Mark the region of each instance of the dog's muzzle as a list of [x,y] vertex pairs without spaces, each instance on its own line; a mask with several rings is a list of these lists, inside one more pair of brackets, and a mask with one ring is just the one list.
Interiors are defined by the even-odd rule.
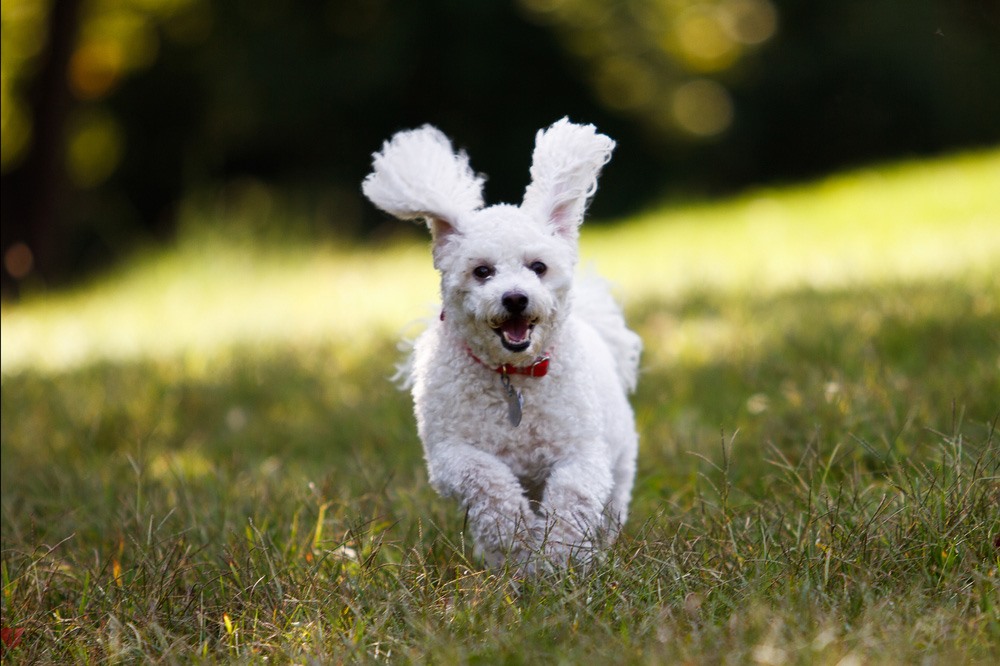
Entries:
[[503,294],[500,301],[509,316],[493,329],[500,336],[503,346],[511,352],[522,352],[528,349],[531,343],[531,334],[536,322],[524,314],[529,304],[529,296],[518,290],[511,290]]
[[518,315],[509,318],[493,330],[500,336],[503,346],[510,351],[515,352],[522,352],[528,349],[531,343],[531,334],[535,324],[528,318]]

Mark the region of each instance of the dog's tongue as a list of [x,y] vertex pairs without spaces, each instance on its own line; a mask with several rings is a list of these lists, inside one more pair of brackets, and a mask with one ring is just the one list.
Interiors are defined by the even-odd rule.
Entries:
[[502,332],[507,341],[514,344],[523,343],[529,338],[530,332],[530,326],[527,319],[520,317],[510,317],[501,327]]

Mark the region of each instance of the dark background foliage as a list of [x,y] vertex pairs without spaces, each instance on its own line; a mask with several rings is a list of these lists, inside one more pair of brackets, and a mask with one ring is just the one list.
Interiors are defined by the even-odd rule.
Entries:
[[[517,201],[524,190],[534,132],[564,115],[596,125],[620,143],[592,212],[597,217],[617,217],[664,199],[708,196],[758,184],[807,178],[847,166],[995,144],[1000,133],[1000,6],[989,0],[713,0],[672,4],[650,0],[609,3],[586,0],[425,0],[419,3],[400,0],[156,0],[56,0],[13,4],[4,17],[4,67],[9,79],[3,105],[23,113],[20,127],[5,122],[2,211],[5,296],[15,295],[24,280],[50,285],[68,282],[125,256],[138,245],[167,240],[175,233],[180,202],[231,191],[233,183],[262,183],[311,216],[326,232],[358,239],[377,233],[385,219],[360,199],[359,187],[373,151],[394,131],[430,122],[440,127],[472,155],[473,167],[488,174],[487,200]],[[729,41],[707,61],[688,58],[665,38],[690,17],[743,16],[750,10],[774,19],[774,32],[750,45]],[[673,94],[688,80],[709,81],[728,114],[720,127],[701,135],[663,120]],[[19,19],[26,5],[36,6],[36,40],[16,38],[30,21]],[[124,56],[102,60],[93,53],[117,43]],[[156,45],[138,64],[128,64],[144,43]],[[75,144],[77,167],[67,176],[67,155]],[[141,25],[138,42],[121,25]],[[18,43],[42,45],[18,56]],[[690,33],[695,40],[712,38],[712,31]]]

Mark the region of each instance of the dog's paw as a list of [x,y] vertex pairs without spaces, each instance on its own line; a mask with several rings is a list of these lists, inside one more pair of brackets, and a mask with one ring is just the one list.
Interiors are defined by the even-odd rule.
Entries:
[[544,519],[532,511],[525,500],[519,510],[511,512],[513,519],[509,514],[492,511],[477,511],[472,525],[476,548],[476,555],[482,558],[486,565],[492,569],[500,569],[507,563],[516,569],[524,567],[536,556],[546,535],[546,523]]
[[606,522],[599,513],[579,509],[560,513],[553,512],[547,515],[545,536],[541,549],[545,559],[559,567],[574,565],[588,564],[601,552],[606,540]]

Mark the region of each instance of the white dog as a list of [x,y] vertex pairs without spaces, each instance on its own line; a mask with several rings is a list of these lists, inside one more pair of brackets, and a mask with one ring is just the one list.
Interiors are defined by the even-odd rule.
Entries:
[[521,205],[482,206],[482,177],[472,172],[465,153],[455,153],[447,137],[431,126],[395,134],[374,157],[373,171],[363,182],[363,192],[376,206],[400,219],[425,219],[433,236],[433,263],[441,275],[442,315],[415,343],[410,377],[416,417],[432,484],[440,494],[460,499],[479,553],[492,568],[507,560],[522,572],[589,560],[597,548],[613,541],[626,518],[636,466],[637,440],[633,414],[626,395],[635,388],[641,342],[626,326],[622,313],[600,278],[573,281],[579,229],[588,199],[595,193],[598,175],[616,144],[591,126],[575,125],[564,119],[537,133],[530,182]]

